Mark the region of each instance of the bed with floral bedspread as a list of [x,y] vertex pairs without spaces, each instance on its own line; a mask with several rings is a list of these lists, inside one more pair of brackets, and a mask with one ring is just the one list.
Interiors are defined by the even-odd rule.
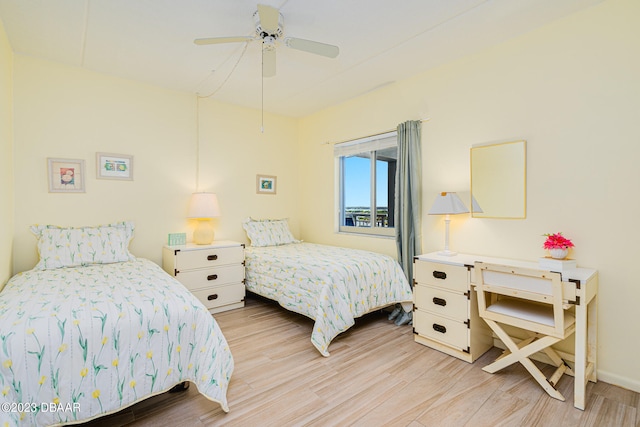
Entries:
[[397,261],[388,256],[367,251],[307,243],[295,242],[294,243],[246,247],[246,290],[276,301],[285,308],[315,320],[311,341],[323,356],[329,356],[328,346],[335,337],[355,324],[355,319],[367,313],[396,303],[412,301],[412,292],[409,284]]
[[[219,403],[224,411],[228,411],[226,393],[234,367],[234,362],[226,340],[211,314],[186,288],[151,261],[128,255],[129,261],[30,270],[16,275],[7,284],[0,294],[0,426],[55,425],[84,421],[117,411],[151,396],[165,392],[182,382],[189,381],[209,400]],[[101,230],[103,242],[113,238],[104,236],[114,230]],[[83,244],[92,243],[86,236],[78,234],[83,240]],[[41,258],[48,249],[39,246]],[[93,242],[93,247],[106,245]]]

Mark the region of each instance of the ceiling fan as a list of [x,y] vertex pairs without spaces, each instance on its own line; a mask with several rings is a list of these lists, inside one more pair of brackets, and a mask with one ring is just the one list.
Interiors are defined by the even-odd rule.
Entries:
[[[276,49],[277,43],[283,36],[283,15],[275,8],[267,5],[257,4],[257,10],[253,15],[256,29],[255,34],[250,36],[239,36],[206,38],[194,39],[195,45],[203,45],[227,43],[246,42],[257,40],[261,40],[262,44],[262,73],[263,77],[271,77],[276,75]],[[283,40],[284,45],[290,48],[307,52],[331,58],[336,58],[340,50],[337,46],[309,40],[291,37],[285,37]]]

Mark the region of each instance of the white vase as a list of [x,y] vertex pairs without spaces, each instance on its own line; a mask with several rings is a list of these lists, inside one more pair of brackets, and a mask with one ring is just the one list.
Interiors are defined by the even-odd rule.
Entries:
[[565,249],[549,249],[549,253],[552,258],[557,259],[565,259],[568,253],[568,248],[563,248]]

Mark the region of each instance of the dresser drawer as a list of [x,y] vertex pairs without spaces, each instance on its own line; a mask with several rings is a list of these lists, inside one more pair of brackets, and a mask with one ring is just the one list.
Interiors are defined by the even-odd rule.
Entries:
[[244,278],[244,266],[239,263],[234,265],[230,265],[203,269],[187,271],[180,271],[176,274],[176,278],[190,290],[213,287],[223,285],[242,282]]
[[466,295],[449,291],[439,288],[421,285],[414,286],[415,302],[416,308],[439,315],[462,321],[466,321],[469,317],[469,301]]
[[469,349],[469,330],[466,324],[460,321],[439,316],[419,309],[414,311],[414,315],[413,319],[415,332],[421,335],[451,346],[457,349],[465,351]]
[[244,284],[241,283],[237,284],[232,284],[213,288],[191,291],[204,305],[208,309],[214,308],[243,301],[245,296],[245,289]]
[[179,271],[204,268],[229,264],[240,263],[244,262],[244,249],[241,245],[236,247],[231,247],[211,248],[199,250],[193,250],[177,251],[175,258],[175,269]]
[[426,261],[419,261],[414,264],[414,277],[416,282],[428,285],[436,286],[454,291],[459,291],[463,293],[467,291],[469,287],[469,273],[466,267],[438,263],[434,263]]

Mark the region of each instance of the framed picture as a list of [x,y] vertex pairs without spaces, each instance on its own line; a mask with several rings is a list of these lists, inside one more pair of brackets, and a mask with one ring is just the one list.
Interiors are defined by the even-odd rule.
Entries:
[[256,190],[257,194],[269,194],[276,195],[276,176],[262,175],[256,175]]
[[120,154],[100,153],[96,153],[96,161],[97,179],[133,180],[133,156]]
[[49,192],[74,193],[85,193],[85,161],[81,159],[70,159],[48,158],[48,170]]

